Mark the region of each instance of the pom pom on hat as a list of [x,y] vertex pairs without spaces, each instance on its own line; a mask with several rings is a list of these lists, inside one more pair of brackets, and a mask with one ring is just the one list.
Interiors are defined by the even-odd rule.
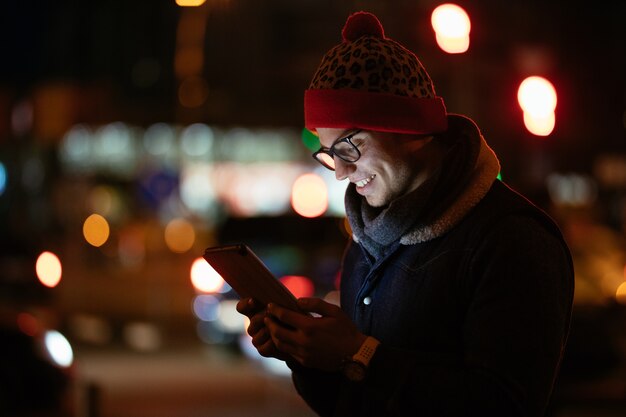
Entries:
[[349,16],[343,29],[342,30],[342,37],[344,41],[352,42],[363,36],[374,36],[385,40],[384,30],[382,24],[374,14],[362,11],[361,12],[357,12]]

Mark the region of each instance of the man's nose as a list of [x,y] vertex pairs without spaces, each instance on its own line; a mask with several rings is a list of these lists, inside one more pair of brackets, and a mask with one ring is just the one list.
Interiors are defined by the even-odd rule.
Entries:
[[354,163],[347,162],[335,156],[334,158],[335,166],[335,175],[337,180],[343,180],[348,178],[349,174],[355,170],[355,167]]

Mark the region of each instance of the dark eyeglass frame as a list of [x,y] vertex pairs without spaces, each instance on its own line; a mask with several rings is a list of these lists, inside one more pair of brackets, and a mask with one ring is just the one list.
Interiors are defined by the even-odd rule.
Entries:
[[[319,150],[312,154],[312,157],[322,165],[328,169],[334,172],[336,166],[330,165],[322,159],[320,155],[323,154],[327,155],[334,160],[334,156],[336,156],[340,159],[346,162],[351,163],[357,162],[361,158],[361,153],[357,146],[352,142],[352,138],[356,135],[363,131],[360,129],[346,136],[335,141],[331,147],[326,149],[322,146]],[[349,158],[341,155],[335,152],[334,147],[341,143],[347,143],[357,152],[357,156],[353,158]]]

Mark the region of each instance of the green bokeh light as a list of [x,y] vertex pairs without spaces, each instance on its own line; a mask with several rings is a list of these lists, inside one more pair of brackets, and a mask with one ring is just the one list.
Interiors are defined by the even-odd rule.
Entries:
[[320,144],[318,136],[308,129],[304,128],[302,131],[302,140],[304,144],[307,148],[313,152],[317,151],[320,147]]

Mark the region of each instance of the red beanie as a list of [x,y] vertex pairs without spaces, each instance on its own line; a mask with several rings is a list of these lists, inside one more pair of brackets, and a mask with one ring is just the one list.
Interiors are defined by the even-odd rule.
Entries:
[[447,130],[447,118],[443,99],[436,96],[430,77],[414,53],[384,35],[384,29],[375,15],[365,12],[358,12],[349,16],[342,32],[343,42],[327,52],[313,77],[304,99],[305,125],[308,129],[325,128],[357,128],[378,131],[419,134],[439,133]]

